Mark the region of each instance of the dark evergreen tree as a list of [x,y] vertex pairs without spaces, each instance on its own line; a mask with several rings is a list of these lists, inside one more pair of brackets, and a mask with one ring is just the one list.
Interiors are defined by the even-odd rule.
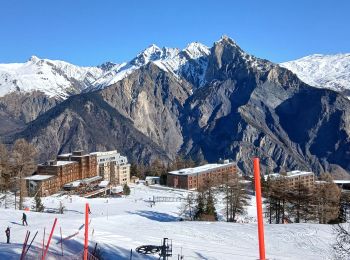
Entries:
[[42,212],[44,211],[44,207],[42,203],[41,199],[38,193],[38,191],[35,195],[34,199],[34,203],[35,211],[38,212]]
[[196,211],[194,217],[195,220],[201,220],[204,213],[205,213],[204,206],[205,208],[203,194],[199,193],[197,196],[196,203],[197,204],[196,207]]
[[123,189],[123,194],[127,196],[130,195],[130,191],[131,193],[130,188],[127,184],[124,184]]

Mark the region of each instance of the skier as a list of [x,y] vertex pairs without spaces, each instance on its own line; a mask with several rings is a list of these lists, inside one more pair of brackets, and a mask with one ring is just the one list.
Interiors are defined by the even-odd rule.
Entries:
[[27,221],[27,217],[25,213],[23,213],[22,219],[22,223],[23,227],[25,223],[27,227],[28,226]]
[[7,239],[7,244],[11,243],[10,242],[10,229],[8,226],[7,229],[5,231]]

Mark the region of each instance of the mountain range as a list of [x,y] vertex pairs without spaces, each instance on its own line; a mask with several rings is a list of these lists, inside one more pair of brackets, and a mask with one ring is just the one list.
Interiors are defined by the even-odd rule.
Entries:
[[244,173],[251,174],[251,157],[259,156],[265,170],[278,171],[298,169],[321,173],[326,171],[345,176],[350,172],[350,101],[346,96],[349,86],[349,55],[322,56],[316,55],[279,65],[250,55],[243,50],[229,37],[224,36],[210,48],[197,42],[192,43],[182,50],[174,48],[161,48],[151,45],[129,62],[118,64],[108,62],[96,67],[80,67],[61,61],[55,61],[33,57],[23,64],[0,64],[0,121],[0,134],[2,141],[10,145],[18,138],[24,137],[38,148],[41,160],[53,158],[58,153],[79,149],[87,151],[117,149],[128,156],[131,161],[148,163],[157,158],[167,163],[180,154],[198,161],[206,160],[212,162],[226,158],[234,159]]

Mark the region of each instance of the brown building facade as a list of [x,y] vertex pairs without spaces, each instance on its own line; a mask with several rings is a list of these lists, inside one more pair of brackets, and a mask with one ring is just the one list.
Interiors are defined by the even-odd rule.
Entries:
[[97,156],[93,154],[86,154],[82,151],[74,151],[73,153],[58,155],[57,159],[61,161],[76,162],[78,163],[78,173],[79,177],[74,180],[80,179],[83,179],[93,177],[97,175]]
[[40,193],[41,197],[42,196],[50,195],[59,191],[65,184],[79,180],[95,177],[97,174],[97,164],[96,155],[85,154],[81,151],[77,151],[70,154],[59,155],[56,160],[49,161],[43,164],[39,164],[37,170],[37,174],[26,178],[27,182],[27,185],[30,195],[34,195],[33,192],[36,188]]
[[167,176],[167,186],[176,188],[185,189],[200,189],[204,184],[207,178],[211,179],[216,185],[222,184],[224,180],[231,175],[233,176],[237,173],[237,169],[236,164],[227,162],[222,164],[208,164],[201,166],[193,168],[188,168],[169,172]]
[[267,180],[268,176],[272,181],[280,178],[285,178],[289,188],[297,188],[299,184],[301,184],[306,187],[311,188],[313,188],[315,183],[315,176],[313,172],[309,172],[294,170],[296,171],[292,171],[284,173],[278,174],[280,173],[269,174],[271,175],[265,175],[265,179]]

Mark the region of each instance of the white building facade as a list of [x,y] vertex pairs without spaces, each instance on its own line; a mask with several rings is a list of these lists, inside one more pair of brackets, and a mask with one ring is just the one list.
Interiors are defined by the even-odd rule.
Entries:
[[97,156],[97,173],[107,181],[114,185],[121,185],[130,183],[130,164],[129,164],[126,156],[123,156],[115,150],[111,151],[90,153]]

